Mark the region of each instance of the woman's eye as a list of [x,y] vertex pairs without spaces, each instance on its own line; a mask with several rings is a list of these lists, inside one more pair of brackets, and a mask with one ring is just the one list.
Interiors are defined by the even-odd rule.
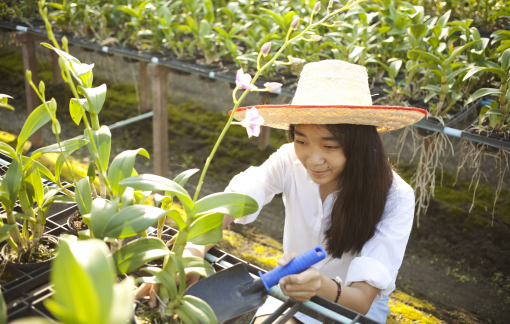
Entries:
[[330,149],[337,149],[341,147],[339,146],[325,146],[325,148]]
[[296,143],[301,144],[299,145],[304,145],[305,143],[305,142],[297,140],[296,139]]

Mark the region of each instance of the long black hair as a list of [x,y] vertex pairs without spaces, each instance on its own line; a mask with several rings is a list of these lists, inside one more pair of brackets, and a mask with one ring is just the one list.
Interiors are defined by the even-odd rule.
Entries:
[[[366,242],[374,236],[377,224],[381,220],[386,203],[387,196],[393,181],[393,169],[387,158],[379,135],[375,126],[343,124],[321,125],[331,132],[342,148],[346,159],[346,164],[338,180],[339,193],[334,203],[331,214],[331,226],[325,231],[326,241],[326,249],[329,255],[339,258],[345,253],[358,254]],[[294,142],[294,125],[290,125],[289,134],[290,139]]]

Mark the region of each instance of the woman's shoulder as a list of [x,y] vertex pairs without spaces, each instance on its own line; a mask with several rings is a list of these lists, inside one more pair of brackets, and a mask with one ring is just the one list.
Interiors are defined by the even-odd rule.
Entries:
[[397,172],[393,171],[393,181],[390,189],[388,193],[387,203],[392,202],[405,200],[409,201],[413,200],[412,201],[414,205],[414,191],[412,187],[404,180],[400,176]]

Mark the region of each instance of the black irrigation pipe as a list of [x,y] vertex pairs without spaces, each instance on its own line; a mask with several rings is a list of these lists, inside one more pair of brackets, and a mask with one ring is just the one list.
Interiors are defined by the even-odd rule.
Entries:
[[[165,66],[175,70],[200,76],[235,84],[235,74],[212,67],[200,66],[196,64],[185,62],[160,55],[153,55],[149,53],[140,53],[129,49],[104,46],[93,43],[84,43],[68,37],[68,43],[76,46],[109,54],[114,54],[123,57],[135,60],[149,62]],[[446,134],[455,137],[482,144],[486,144],[498,148],[510,151],[510,141],[507,140],[488,137],[457,129],[431,122],[426,119],[423,119],[413,125],[413,126],[427,130]],[[25,32],[34,35],[47,38],[47,34],[45,29],[37,28],[33,28],[3,21],[0,21],[0,28]],[[127,119],[111,125],[115,128],[121,127],[134,122],[153,116],[153,112],[149,112],[142,115]],[[294,90],[285,85],[275,93],[289,97],[294,97]],[[256,84],[263,87],[263,80],[257,80]],[[60,40],[63,35],[56,33],[55,37]]]

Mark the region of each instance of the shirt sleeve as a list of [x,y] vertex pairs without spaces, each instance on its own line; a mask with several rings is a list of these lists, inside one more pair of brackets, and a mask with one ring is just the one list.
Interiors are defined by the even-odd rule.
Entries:
[[382,219],[377,226],[375,235],[363,247],[360,254],[353,259],[350,264],[347,272],[345,284],[349,286],[353,283],[363,281],[380,290],[375,299],[376,300],[382,299],[391,293],[395,288],[395,283],[398,271],[402,263],[406,247],[410,234],[414,217],[414,211],[415,203],[413,189],[399,177],[398,182],[401,182],[389,196],[385,208]]
[[237,175],[231,180],[228,186],[225,190],[227,192],[233,192],[245,194],[256,200],[259,206],[258,211],[254,213],[235,220],[236,223],[245,224],[252,222],[256,219],[259,214],[262,207],[271,201],[275,194],[283,193],[287,174],[290,170],[290,155],[293,150],[293,146],[285,143],[278,151],[274,153],[259,167],[251,167]]

